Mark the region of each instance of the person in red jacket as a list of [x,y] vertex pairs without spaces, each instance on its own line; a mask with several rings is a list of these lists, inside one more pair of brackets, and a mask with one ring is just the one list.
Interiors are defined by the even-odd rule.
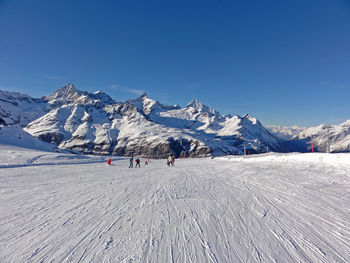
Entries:
[[138,157],[135,161],[136,163],[135,168],[139,167],[140,169],[140,160]]

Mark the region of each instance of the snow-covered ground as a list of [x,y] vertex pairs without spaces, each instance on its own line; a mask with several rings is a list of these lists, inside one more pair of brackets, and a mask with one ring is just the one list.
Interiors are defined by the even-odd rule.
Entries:
[[147,168],[142,160],[141,168],[128,169],[128,159],[114,157],[110,166],[100,157],[76,156],[68,154],[24,149],[13,146],[0,145],[0,262],[305,262],[350,262],[350,154],[270,154],[251,156],[176,160],[174,167],[167,167],[164,160],[152,160]]

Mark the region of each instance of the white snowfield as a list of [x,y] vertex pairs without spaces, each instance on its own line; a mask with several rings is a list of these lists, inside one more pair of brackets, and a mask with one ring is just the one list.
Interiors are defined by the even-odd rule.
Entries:
[[166,160],[152,160],[147,168],[142,158],[141,168],[128,169],[129,159],[112,157],[112,165],[108,165],[99,157],[82,157],[67,154],[42,152],[1,145],[0,153],[0,262],[200,262],[350,262],[350,154],[270,154],[240,157],[225,157],[213,159],[177,159],[174,167],[166,167]]

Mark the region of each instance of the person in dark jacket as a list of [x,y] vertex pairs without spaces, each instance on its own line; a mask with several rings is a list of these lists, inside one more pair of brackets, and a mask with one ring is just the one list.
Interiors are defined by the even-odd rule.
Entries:
[[133,168],[133,155],[129,160],[129,168]]

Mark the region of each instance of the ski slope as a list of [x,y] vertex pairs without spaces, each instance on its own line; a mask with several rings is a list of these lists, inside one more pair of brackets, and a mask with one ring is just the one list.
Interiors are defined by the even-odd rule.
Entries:
[[245,262],[350,262],[350,154],[272,154],[241,157],[231,157],[176,160],[174,167],[167,167],[164,160],[152,160],[149,166],[145,168],[143,159],[141,168],[127,169],[129,160],[122,158],[112,158],[112,165],[108,166],[103,158],[25,150],[17,147],[1,145],[0,154],[0,262]]

